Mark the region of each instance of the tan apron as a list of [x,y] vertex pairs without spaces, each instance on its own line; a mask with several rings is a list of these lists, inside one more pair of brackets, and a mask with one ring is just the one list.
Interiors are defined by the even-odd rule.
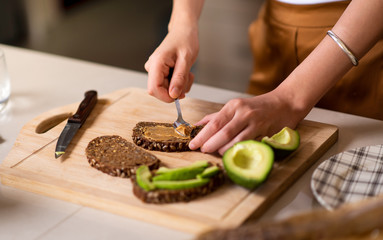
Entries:
[[[349,1],[310,5],[293,5],[279,2],[275,0],[268,0],[261,9],[258,19],[251,24],[249,28],[250,43],[254,60],[253,72],[251,76],[248,92],[257,95],[265,93],[275,88],[301,63],[326,35],[327,31],[332,28],[348,5]],[[359,65],[351,69],[320,101],[316,106],[319,107],[383,120],[383,40],[381,40],[359,61]]]

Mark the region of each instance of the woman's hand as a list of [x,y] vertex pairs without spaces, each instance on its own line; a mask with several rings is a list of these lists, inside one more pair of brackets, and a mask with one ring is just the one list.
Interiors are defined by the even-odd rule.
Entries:
[[[169,25],[169,32],[160,45],[149,58],[145,64],[145,68],[148,73],[148,84],[147,88],[149,94],[165,102],[171,102],[176,98],[184,98],[186,93],[189,92],[194,80],[194,77],[190,70],[197,57],[199,49],[198,28],[198,21],[204,1],[202,0],[178,0],[173,2],[173,9],[171,19]],[[172,79],[168,79],[169,71],[170,68],[174,68]]]
[[243,140],[254,139],[264,136],[269,136],[279,131],[286,126],[294,129],[306,114],[298,111],[281,97],[280,99],[274,90],[273,92],[250,98],[234,99],[230,101],[218,112],[208,115],[201,120],[197,125],[206,125],[199,134],[190,142],[189,147],[193,150],[200,148],[202,152],[210,153],[217,151],[222,155],[229,148],[235,143]]
[[[147,88],[149,94],[165,102],[171,102],[176,98],[183,98],[187,92],[189,92],[194,80],[194,77],[190,70],[197,56],[199,48],[198,37],[198,29],[181,30],[181,29],[177,30],[175,29],[168,34],[160,45],[149,58],[145,65],[145,68],[148,73],[148,84]],[[170,68],[174,68],[174,72],[171,81],[168,78]]]

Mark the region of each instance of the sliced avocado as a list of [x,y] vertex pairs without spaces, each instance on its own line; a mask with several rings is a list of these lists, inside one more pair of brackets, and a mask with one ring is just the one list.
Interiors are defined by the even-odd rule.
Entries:
[[265,181],[271,170],[273,165],[274,159],[274,153],[271,147],[264,143],[258,141],[252,140],[246,140],[235,144],[224,153],[223,157],[223,161],[224,167],[230,179],[235,183],[249,189],[253,189]]
[[196,178],[197,175],[202,173],[205,169],[204,167],[196,167],[198,168],[192,167],[184,167],[182,168],[176,168],[171,171],[166,172],[159,175],[154,176],[152,179],[152,181],[172,180],[183,180],[192,179]]
[[172,170],[166,167],[159,167],[157,171],[156,170],[156,174],[160,174],[168,172],[170,170]]
[[155,185],[151,182],[151,179],[152,175],[147,165],[141,165],[136,171],[136,180],[138,185],[143,189],[147,191],[150,191],[155,189]]
[[167,181],[169,180],[157,181],[153,182],[156,188],[161,189],[175,190],[182,189],[187,189],[191,188],[200,187],[208,183],[211,180],[208,178],[197,178],[195,179],[184,180],[174,181]]
[[211,166],[211,167],[206,168],[202,173],[197,175],[197,178],[209,178],[214,176],[219,173],[220,170],[219,167],[215,166]]
[[288,127],[284,127],[281,131],[275,134],[271,137],[267,137],[267,136],[262,139],[262,143],[263,142],[271,146],[272,148],[277,149],[288,150],[292,151],[296,150],[299,146],[300,142],[300,137],[299,132]]
[[196,177],[196,175],[202,173],[206,167],[210,164],[206,161],[198,161],[184,167],[176,168],[171,169],[163,167],[159,168],[152,180],[154,181],[163,180],[181,180],[192,179]]
[[294,151],[299,147],[300,143],[300,137],[299,132],[288,127],[284,127],[281,131],[277,133],[270,137],[264,137],[261,141],[271,146],[274,150],[276,157],[276,159],[280,159],[284,158]]

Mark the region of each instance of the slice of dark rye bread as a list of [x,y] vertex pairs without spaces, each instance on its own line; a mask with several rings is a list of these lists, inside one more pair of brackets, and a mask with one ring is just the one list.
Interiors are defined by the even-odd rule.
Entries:
[[164,204],[168,203],[183,202],[188,202],[195,199],[206,195],[214,191],[224,184],[226,178],[220,166],[221,170],[219,173],[212,177],[210,181],[204,186],[186,189],[174,190],[161,189],[157,189],[150,191],[146,191],[139,186],[136,180],[136,176],[132,176],[131,179],[133,186],[133,191],[134,195],[142,201],[146,203]]
[[151,170],[159,168],[160,161],[157,157],[123,138],[116,135],[112,135],[110,136],[101,136],[90,141],[85,151],[89,164],[93,167],[103,172],[112,176],[116,176],[128,178],[133,174],[140,165],[147,165]]
[[133,129],[132,139],[135,144],[149,150],[153,150],[167,152],[171,152],[190,151],[188,145],[191,140],[202,130],[203,126],[193,126],[189,138],[179,137],[172,137],[168,139],[164,140],[160,140],[152,139],[146,136],[145,133],[148,127],[162,126],[172,128],[174,126],[170,123],[146,122],[138,122]]

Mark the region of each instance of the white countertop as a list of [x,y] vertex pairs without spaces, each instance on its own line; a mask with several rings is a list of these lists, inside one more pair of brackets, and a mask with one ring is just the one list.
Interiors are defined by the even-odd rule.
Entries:
[[[135,87],[146,88],[147,74],[53,55],[2,45],[0,46],[5,52],[12,88],[11,98],[5,110],[0,113],[0,163],[5,158],[11,149],[22,126],[33,118],[49,110],[68,104],[80,101],[85,91],[92,89],[97,90],[100,96],[122,88]],[[56,199],[11,188],[0,184],[0,239],[143,239],[193,239],[192,235],[94,209]],[[318,206],[310,189],[310,178],[313,171],[318,164],[333,155],[352,148],[383,143],[383,121],[376,120],[315,108],[310,113],[306,119],[332,124],[339,127],[339,141],[285,193],[275,203],[262,217],[261,220],[280,219]],[[224,103],[233,98],[247,96],[241,93],[195,84],[187,96],[220,103]]]

